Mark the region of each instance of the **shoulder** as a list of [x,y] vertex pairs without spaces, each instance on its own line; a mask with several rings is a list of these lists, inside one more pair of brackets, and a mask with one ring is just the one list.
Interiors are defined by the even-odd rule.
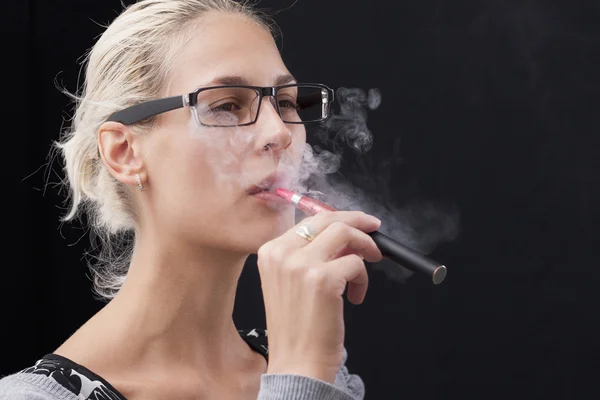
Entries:
[[38,361],[32,366],[0,380],[0,399],[29,400],[61,399],[66,400],[98,399],[113,400],[124,400],[124,397],[102,378],[78,364],[68,359],[55,354],[48,354]]
[[23,371],[10,375],[0,379],[0,399],[23,400],[76,400],[79,398],[51,377],[42,374],[30,373]]

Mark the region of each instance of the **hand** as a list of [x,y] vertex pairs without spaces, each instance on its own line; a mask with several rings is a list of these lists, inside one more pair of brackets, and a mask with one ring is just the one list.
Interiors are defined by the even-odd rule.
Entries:
[[[306,219],[279,237],[263,245],[258,252],[258,267],[261,279],[269,340],[269,362],[268,373],[282,373],[304,375],[333,383],[342,362],[344,343],[343,294],[348,282],[347,299],[355,305],[363,302],[368,286],[368,277],[364,261],[377,262],[382,259],[381,252],[367,233],[377,230],[381,224],[379,220],[362,212],[349,211],[326,211]],[[307,224],[315,235],[314,240],[309,241],[296,233],[296,227]]]

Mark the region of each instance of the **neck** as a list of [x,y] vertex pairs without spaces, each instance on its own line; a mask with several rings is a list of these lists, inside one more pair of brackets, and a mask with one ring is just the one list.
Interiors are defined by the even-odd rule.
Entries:
[[186,248],[175,241],[167,245],[163,240],[158,244],[158,237],[140,232],[136,240],[136,247],[125,283],[117,295],[105,308],[113,321],[123,321],[121,333],[129,337],[135,331],[136,339],[130,350],[137,359],[170,360],[200,368],[208,366],[213,370],[226,369],[231,366],[231,360],[241,358],[241,348],[249,349],[238,334],[232,318],[238,281],[247,255],[209,249]]

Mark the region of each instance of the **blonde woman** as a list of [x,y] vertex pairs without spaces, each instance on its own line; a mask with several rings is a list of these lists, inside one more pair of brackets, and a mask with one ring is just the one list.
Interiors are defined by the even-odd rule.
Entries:
[[[298,83],[284,65],[266,21],[249,7],[232,0],[143,0],[129,7],[109,26],[88,55],[85,85],[78,99],[72,126],[58,146],[63,156],[73,206],[67,220],[85,212],[95,235],[103,240],[102,253],[95,267],[95,290],[109,303],[60,346],[31,367],[0,380],[0,399],[146,399],[363,399],[364,382],[345,368],[343,293],[348,283],[348,299],[361,304],[367,289],[367,276],[363,260],[378,262],[382,255],[366,233],[380,228],[378,219],[360,212],[326,212],[302,221],[303,230],[294,225],[294,210],[274,196],[273,189],[293,185],[306,141],[306,124],[325,120],[334,94],[326,85]],[[237,330],[232,318],[237,282],[247,255],[257,253],[269,330]]]

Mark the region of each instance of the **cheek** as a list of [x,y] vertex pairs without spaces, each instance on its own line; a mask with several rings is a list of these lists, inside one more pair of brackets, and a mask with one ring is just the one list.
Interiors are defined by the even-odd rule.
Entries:
[[253,144],[256,138],[256,134],[250,130],[245,130],[238,128],[210,128],[206,127],[200,128],[194,125],[190,127],[188,137],[189,143],[184,145],[195,149],[197,159],[189,161],[193,163],[201,163],[204,168],[211,171],[217,184],[227,185],[238,184],[238,186],[244,186],[248,184],[245,180],[242,166],[244,161],[253,150]]
[[292,152],[292,156],[294,160],[296,166],[300,166],[307,142],[306,137],[306,132],[304,126],[302,126],[300,131],[296,140],[294,140],[292,145],[293,149]]
[[285,156],[285,163],[291,166],[294,170],[298,169],[301,164],[303,156],[305,151],[306,145],[306,131],[303,125],[295,125],[296,129],[292,131],[293,138],[291,146],[287,150]]
[[236,189],[235,185],[229,179],[223,179],[224,174],[217,172],[220,168],[209,162],[211,158],[210,152],[206,152],[204,147],[199,144],[191,143],[181,150],[178,157],[173,159],[170,167],[179,172],[168,176],[163,176],[166,192],[158,194],[162,198],[161,208],[170,209],[168,213],[173,229],[180,231],[187,237],[196,237],[202,233],[197,231],[199,226],[214,226],[215,222],[221,220],[231,207]]

